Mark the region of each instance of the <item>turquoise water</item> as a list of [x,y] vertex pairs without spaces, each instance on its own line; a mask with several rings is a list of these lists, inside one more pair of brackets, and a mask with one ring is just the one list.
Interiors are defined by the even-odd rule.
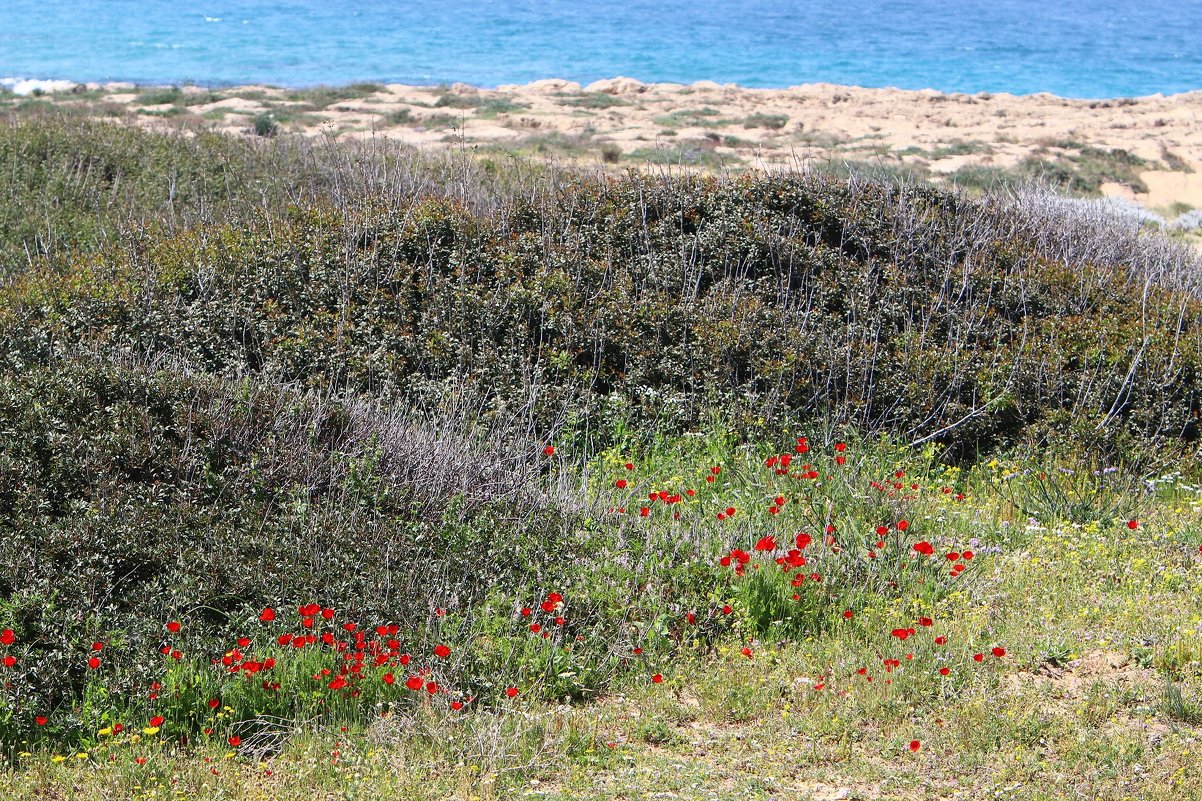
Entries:
[[867,86],[1026,93],[1045,91],[1072,97],[1117,97],[1202,89],[1202,0],[958,0],[845,0],[836,3],[747,0],[594,2],[537,0],[394,0],[352,3],[328,0],[98,1],[0,0],[0,77],[217,84],[261,82],[290,86],[371,81],[430,83],[462,81],[486,87],[556,76],[583,82],[622,74],[646,81],[716,80],[756,87],[777,87],[820,81]]

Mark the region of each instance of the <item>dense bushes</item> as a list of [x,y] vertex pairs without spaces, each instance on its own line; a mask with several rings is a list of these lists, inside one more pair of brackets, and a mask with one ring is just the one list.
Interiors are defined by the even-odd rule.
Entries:
[[576,520],[542,490],[534,452],[497,429],[478,440],[432,424],[385,408],[329,403],[248,382],[228,383],[147,368],[62,361],[51,370],[36,368],[0,377],[0,626],[16,630],[25,648],[20,659],[22,707],[47,709],[79,697],[87,669],[79,654],[93,639],[110,643],[117,675],[113,689],[145,687],[156,667],[144,657],[158,648],[165,620],[186,619],[195,644],[237,629],[248,609],[315,598],[348,614],[384,620],[411,620],[406,637],[424,637],[424,623],[437,605],[470,611],[493,593],[516,594],[552,583],[563,588],[574,555],[589,542]]
[[1200,347],[1197,299],[1127,264],[1069,264],[1019,236],[992,238],[1014,224],[992,209],[934,190],[792,175],[733,179],[582,180],[552,199],[515,205],[503,213],[475,214],[446,199],[395,203],[357,211],[316,206],[240,227],[207,227],[92,258],[65,273],[31,273],[3,294],[3,348],[10,370],[46,364],[71,353],[173,355],[203,373],[262,376],[337,394],[431,402],[466,384],[481,391],[496,409],[534,395],[536,422],[545,426],[567,414],[592,426],[627,420],[672,430],[690,429],[716,410],[744,430],[801,421],[893,432],[907,440],[935,439],[967,453],[1073,425],[1093,441],[1122,436],[1195,438]]

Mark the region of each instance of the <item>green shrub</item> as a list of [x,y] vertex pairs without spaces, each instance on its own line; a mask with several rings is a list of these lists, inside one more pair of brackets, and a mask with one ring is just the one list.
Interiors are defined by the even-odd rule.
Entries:
[[255,135],[261,137],[271,137],[279,134],[279,125],[274,114],[270,112],[264,112],[255,116],[252,121],[252,129]]

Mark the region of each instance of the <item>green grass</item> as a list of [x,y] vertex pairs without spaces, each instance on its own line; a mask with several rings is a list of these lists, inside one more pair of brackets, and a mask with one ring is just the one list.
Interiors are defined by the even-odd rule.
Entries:
[[614,107],[630,105],[630,102],[616,96],[604,93],[587,93],[577,96],[565,97],[560,101],[562,105],[572,106],[584,109],[601,110]]

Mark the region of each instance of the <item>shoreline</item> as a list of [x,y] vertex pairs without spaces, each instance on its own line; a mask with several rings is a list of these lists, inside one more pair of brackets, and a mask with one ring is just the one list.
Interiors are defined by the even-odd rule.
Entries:
[[618,76],[586,85],[555,78],[486,89],[463,83],[428,85],[366,83],[293,89],[259,84],[219,87],[60,82],[22,85],[27,94],[0,93],[0,104],[11,108],[50,103],[151,128],[170,127],[253,135],[289,133],[357,138],[384,137],[427,149],[468,147],[484,158],[512,154],[618,167],[668,165],[708,170],[733,170],[821,161],[894,173],[910,173],[971,188],[1030,179],[1056,181],[1072,193],[1115,199],[1166,223],[1202,209],[1202,91],[1117,99],[1071,99],[1050,94],[962,93],[810,83],[783,89],[750,88],[707,81],[689,84],[649,83]]
[[648,81],[621,75],[583,83],[569,79],[550,77],[523,83],[507,83],[484,85],[450,79],[425,83],[411,83],[381,79],[366,79],[343,82],[307,84],[295,84],[260,82],[207,82],[188,79],[172,82],[129,80],[77,80],[66,78],[33,78],[17,75],[0,76],[0,90],[24,96],[40,91],[47,93],[69,92],[72,86],[90,89],[117,89],[133,87],[141,90],[175,88],[191,88],[217,92],[235,91],[251,87],[260,87],[289,92],[299,92],[323,89],[334,89],[363,84],[431,90],[453,86],[466,87],[482,92],[502,92],[525,89],[547,83],[562,84],[578,87],[583,91],[602,91],[591,87],[609,84],[615,81],[630,82],[650,89],[719,88],[744,92],[794,92],[819,87],[856,91],[884,91],[955,97],[995,97],[1019,99],[1043,98],[1076,102],[1101,102],[1139,101],[1180,98],[1202,93],[1202,87],[1176,92],[1156,92],[1138,95],[1092,96],[1073,96],[1044,91],[1022,93],[999,90],[946,90],[933,87],[910,88],[893,85],[873,86],[817,81],[770,87],[745,85],[734,82],[702,80],[689,83],[665,81]]

